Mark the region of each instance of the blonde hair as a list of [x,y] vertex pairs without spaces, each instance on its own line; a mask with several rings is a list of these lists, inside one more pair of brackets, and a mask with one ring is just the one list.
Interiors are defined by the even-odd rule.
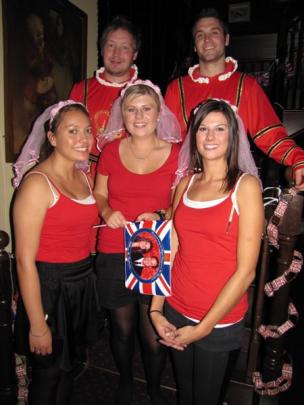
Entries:
[[133,85],[126,89],[122,99],[121,104],[122,109],[127,100],[135,97],[141,95],[147,95],[151,96],[156,103],[159,112],[161,108],[159,96],[158,95],[155,91],[154,89],[149,86],[142,84],[136,84],[138,85]]

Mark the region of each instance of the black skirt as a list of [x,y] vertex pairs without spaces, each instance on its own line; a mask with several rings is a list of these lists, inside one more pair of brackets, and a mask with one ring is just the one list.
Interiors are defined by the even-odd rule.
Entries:
[[105,308],[110,310],[122,307],[134,302],[138,302],[141,304],[150,305],[151,300],[151,296],[137,293],[125,287],[125,258],[124,254],[114,253],[103,253],[99,252],[97,256],[96,263],[97,285],[100,303]]
[[[78,262],[72,263],[54,263],[36,262],[41,288],[41,294],[42,302],[48,325],[49,325],[52,332],[53,344],[53,355],[57,357],[60,356],[60,368],[67,371],[72,369],[75,358],[76,346],[90,345],[98,340],[98,316],[99,306],[96,285],[96,277],[93,271],[91,258],[87,258]],[[21,297],[18,303],[14,330],[16,349],[17,353],[26,355],[30,354],[28,337],[29,327],[29,322]]]

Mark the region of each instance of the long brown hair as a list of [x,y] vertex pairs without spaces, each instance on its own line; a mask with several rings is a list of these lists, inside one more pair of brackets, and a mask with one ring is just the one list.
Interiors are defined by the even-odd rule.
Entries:
[[194,109],[190,119],[189,127],[190,135],[190,168],[196,171],[204,172],[203,160],[197,148],[196,135],[202,122],[206,117],[206,116],[212,112],[221,112],[225,117],[227,121],[229,134],[228,143],[228,148],[226,153],[227,167],[227,173],[223,183],[224,191],[229,191],[232,189],[236,182],[240,172],[238,165],[239,137],[239,129],[236,116],[233,110],[229,104],[223,100],[209,99],[202,103],[196,108]]

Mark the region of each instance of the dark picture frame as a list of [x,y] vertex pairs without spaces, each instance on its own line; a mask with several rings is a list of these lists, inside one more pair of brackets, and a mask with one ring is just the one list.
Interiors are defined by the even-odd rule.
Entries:
[[35,119],[47,106],[67,98],[73,83],[83,79],[86,75],[87,47],[87,14],[68,1],[64,0],[2,0],[3,18],[4,62],[4,89],[6,162],[13,162],[18,155]]
[[228,20],[229,23],[250,22],[250,10],[251,6],[250,2],[242,2],[238,3],[233,3],[229,5]]

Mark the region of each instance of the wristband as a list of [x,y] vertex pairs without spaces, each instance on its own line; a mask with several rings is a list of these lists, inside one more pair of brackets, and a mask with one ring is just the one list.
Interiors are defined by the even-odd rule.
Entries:
[[160,218],[160,220],[165,220],[166,218],[166,211],[164,210],[158,210],[154,211],[154,213],[158,214]]

